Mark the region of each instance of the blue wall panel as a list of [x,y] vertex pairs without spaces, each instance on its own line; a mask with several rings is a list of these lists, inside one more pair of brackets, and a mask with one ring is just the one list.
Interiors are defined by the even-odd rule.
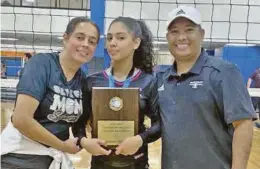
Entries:
[[91,0],[90,2],[91,16],[91,20],[97,24],[100,30],[101,37],[95,53],[95,57],[103,57],[104,55],[104,36],[104,28],[105,10],[105,0]]
[[[93,62],[99,64],[100,64],[99,59],[100,58],[104,58],[104,43],[105,45],[104,38],[104,27],[105,9],[105,0],[91,0],[90,3],[90,10],[91,14],[90,14],[92,22],[96,23],[99,28],[100,32],[100,39],[94,55],[94,58],[88,63],[83,64],[81,67],[84,72],[88,75],[88,74],[92,74],[89,72],[94,72],[99,71],[98,67],[100,66],[98,65],[97,65],[93,68],[89,65],[93,63]],[[103,64],[102,67],[104,67],[105,63],[101,63]],[[96,61],[97,59],[97,63]]]
[[19,60],[10,59],[6,59],[6,75],[9,76],[17,76],[17,72],[21,69],[22,62]]
[[256,46],[225,46],[223,50],[223,59],[228,61],[237,65],[237,66],[240,70],[244,78],[245,83],[246,83],[249,77],[256,69],[260,67],[260,47]]

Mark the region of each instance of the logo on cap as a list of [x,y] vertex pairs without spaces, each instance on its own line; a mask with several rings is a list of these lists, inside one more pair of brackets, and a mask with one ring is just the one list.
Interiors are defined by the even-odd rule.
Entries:
[[185,13],[181,8],[177,13],[176,15],[185,14]]

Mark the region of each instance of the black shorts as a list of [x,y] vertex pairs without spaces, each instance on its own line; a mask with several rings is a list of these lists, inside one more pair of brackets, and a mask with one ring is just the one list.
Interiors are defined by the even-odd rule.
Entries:
[[149,167],[148,163],[144,162],[141,162],[133,164],[128,166],[122,167],[117,167],[111,166],[105,163],[101,160],[94,160],[96,161],[92,161],[91,164],[91,169],[149,169]]
[[18,154],[10,153],[11,154],[2,155],[1,158],[1,168],[4,169],[48,169],[50,165],[53,160],[53,158],[49,156],[37,155],[22,154]]

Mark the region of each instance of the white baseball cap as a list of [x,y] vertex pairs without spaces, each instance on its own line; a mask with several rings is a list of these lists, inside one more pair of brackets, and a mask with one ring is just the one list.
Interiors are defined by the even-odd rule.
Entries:
[[179,7],[175,9],[169,13],[169,18],[167,22],[167,31],[171,23],[175,20],[180,17],[183,17],[188,19],[195,23],[195,24],[200,25],[202,24],[202,20],[200,12],[195,8],[190,6],[179,6]]

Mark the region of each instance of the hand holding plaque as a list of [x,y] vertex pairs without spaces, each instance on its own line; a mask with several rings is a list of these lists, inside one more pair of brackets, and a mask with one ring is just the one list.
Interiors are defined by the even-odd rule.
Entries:
[[92,110],[93,114],[92,119],[92,137],[101,139],[107,141],[108,148],[114,149],[127,138],[135,136],[138,132],[139,116],[139,88],[106,88],[94,87],[92,91]]
[[94,156],[105,155],[107,155],[111,154],[111,150],[107,150],[101,146],[107,147],[106,146],[106,142],[104,140],[98,139],[83,138],[81,141],[81,143],[82,147]]
[[135,136],[126,138],[122,143],[120,143],[116,149],[116,150],[115,154],[118,155],[120,154],[125,155],[131,155],[135,154],[142,145],[143,144],[143,140],[142,140],[141,136],[137,135]]

